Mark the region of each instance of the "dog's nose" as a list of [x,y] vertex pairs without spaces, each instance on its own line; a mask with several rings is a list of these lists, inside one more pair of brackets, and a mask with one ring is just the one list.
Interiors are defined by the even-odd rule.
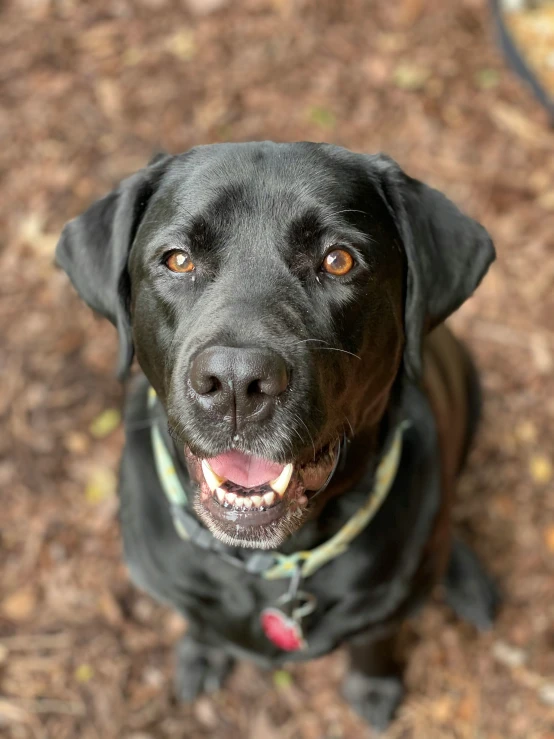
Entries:
[[214,346],[200,352],[191,363],[189,378],[199,404],[207,410],[213,411],[225,417],[235,417],[239,425],[251,416],[253,420],[261,420],[269,415],[273,409],[277,397],[286,390],[289,382],[287,367],[283,358],[275,352],[266,349]]

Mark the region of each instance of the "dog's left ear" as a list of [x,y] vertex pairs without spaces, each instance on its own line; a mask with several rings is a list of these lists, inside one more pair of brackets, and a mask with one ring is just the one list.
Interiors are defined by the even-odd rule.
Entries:
[[170,156],[158,155],[152,161],[149,166],[121,182],[116,189],[90,206],[84,213],[65,225],[56,249],[56,262],[67,273],[78,293],[91,308],[110,320],[117,327],[119,338],[118,378],[122,379],[127,375],[133,356],[129,308],[130,286],[127,264],[130,251],[137,232],[150,200],[166,167]]
[[392,159],[383,155],[369,157],[372,172],[377,174],[377,185],[395,222],[405,250],[408,266],[405,320],[406,343],[404,355],[404,365],[409,376],[416,380],[420,378],[422,369],[422,342],[425,334],[445,319],[470,297],[481,281],[495,257],[495,251],[491,238],[481,225],[464,214],[440,192],[406,175]]

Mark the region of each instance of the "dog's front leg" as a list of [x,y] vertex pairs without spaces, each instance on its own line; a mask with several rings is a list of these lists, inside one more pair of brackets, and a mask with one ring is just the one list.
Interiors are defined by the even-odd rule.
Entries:
[[403,697],[404,691],[401,675],[401,667],[395,659],[395,645],[397,637],[397,630],[379,638],[365,634],[356,637],[348,643],[350,662],[349,670],[343,684],[343,695],[356,711],[378,732],[386,729]]
[[232,669],[235,661],[220,648],[206,645],[196,640],[192,633],[187,633],[176,646],[175,690],[177,699],[183,702],[191,702],[204,693],[211,693],[221,688],[225,679]]

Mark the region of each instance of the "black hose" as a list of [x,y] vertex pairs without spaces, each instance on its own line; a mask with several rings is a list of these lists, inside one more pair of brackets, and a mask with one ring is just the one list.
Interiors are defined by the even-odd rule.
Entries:
[[554,127],[554,99],[539,81],[531,68],[521,54],[516,43],[505,22],[503,13],[501,7],[501,0],[490,0],[490,3],[499,43],[509,64],[513,69],[531,89],[536,97],[549,113],[551,119],[551,123]]

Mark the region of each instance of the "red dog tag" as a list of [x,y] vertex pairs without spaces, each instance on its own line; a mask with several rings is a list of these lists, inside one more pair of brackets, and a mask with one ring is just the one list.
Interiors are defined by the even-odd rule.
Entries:
[[261,626],[267,638],[284,651],[296,651],[306,649],[307,643],[302,632],[301,623],[302,618],[315,610],[317,602],[315,596],[303,591],[298,591],[301,576],[300,569],[297,568],[291,579],[289,590],[277,600],[275,606],[264,609],[260,616]]
[[296,651],[304,649],[308,646],[304,639],[300,623],[294,617],[288,617],[284,612],[277,608],[267,608],[262,611],[260,618],[262,627],[267,638],[283,651]]

